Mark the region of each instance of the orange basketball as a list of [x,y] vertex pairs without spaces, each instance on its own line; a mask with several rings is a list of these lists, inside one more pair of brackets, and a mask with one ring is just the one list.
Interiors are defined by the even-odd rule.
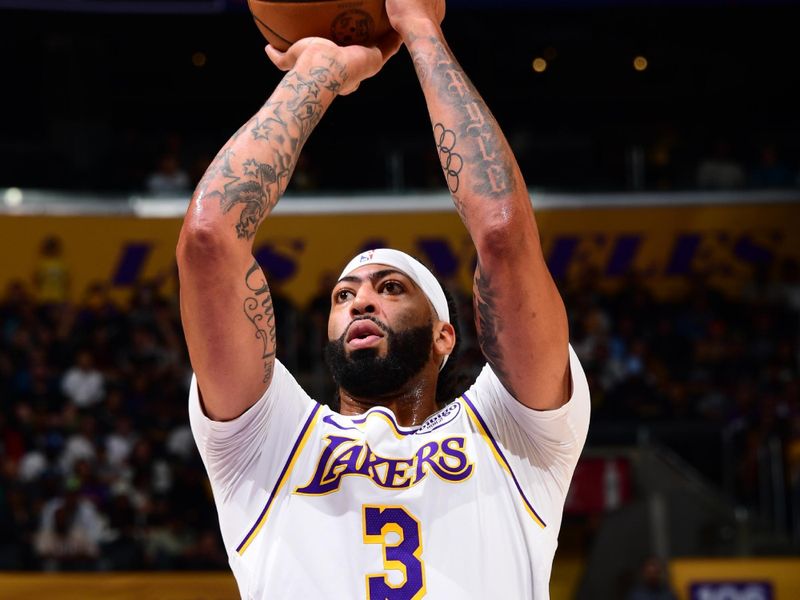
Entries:
[[285,50],[293,43],[301,38],[315,36],[329,39],[340,45],[369,45],[391,29],[385,9],[385,0],[320,0],[316,1],[294,0],[248,0],[249,8],[258,28],[271,45],[280,50]]

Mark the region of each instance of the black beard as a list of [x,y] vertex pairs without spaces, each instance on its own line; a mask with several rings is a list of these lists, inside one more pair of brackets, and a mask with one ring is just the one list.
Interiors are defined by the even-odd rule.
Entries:
[[372,317],[366,317],[387,333],[387,354],[384,358],[378,357],[378,348],[367,348],[355,350],[348,357],[345,351],[345,332],[339,339],[328,341],[325,348],[325,360],[337,385],[357,398],[367,399],[386,396],[400,390],[415,376],[422,370],[429,360],[433,342],[432,321],[425,325],[397,332]]

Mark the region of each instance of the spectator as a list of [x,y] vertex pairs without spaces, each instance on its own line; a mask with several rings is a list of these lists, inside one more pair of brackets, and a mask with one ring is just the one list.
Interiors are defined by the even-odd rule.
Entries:
[[306,193],[313,192],[319,188],[317,169],[316,171],[313,161],[308,154],[304,153],[299,155],[295,171],[291,180],[290,191],[301,194]]
[[744,186],[746,178],[744,167],[733,157],[730,144],[724,140],[718,140],[715,145],[713,153],[701,161],[697,168],[696,177],[696,185],[702,189],[738,189]]
[[788,166],[781,161],[779,157],[776,145],[772,143],[768,143],[763,145],[760,149],[759,154],[759,162],[752,171],[750,175],[750,186],[756,188],[787,188],[792,186],[794,182],[791,171]]
[[45,304],[61,304],[68,299],[70,287],[70,276],[63,258],[63,248],[61,238],[52,235],[44,238],[41,243],[39,257],[36,264],[33,277],[34,287],[39,302]]
[[104,375],[94,367],[94,359],[90,352],[82,350],[77,355],[74,365],[67,370],[62,380],[61,387],[64,394],[77,408],[82,409],[88,408],[102,401],[104,397]]
[[91,502],[79,496],[76,481],[70,481],[67,485],[67,490],[64,496],[52,500],[43,507],[40,529],[36,536],[35,549],[42,562],[45,571],[77,570],[94,570],[97,566],[97,560],[99,553],[99,544],[103,530],[101,517]]
[[181,519],[175,518],[171,513],[168,498],[161,496],[155,496],[153,500],[148,526],[144,535],[144,548],[147,564],[158,570],[167,570],[177,568],[179,559],[191,544],[190,534]]
[[128,461],[135,444],[137,440],[137,436],[133,429],[132,419],[126,415],[122,415],[114,421],[114,431],[107,436],[105,443],[108,463],[113,467],[118,468],[123,467]]
[[170,455],[184,461],[189,461],[194,455],[196,447],[189,425],[184,422],[170,431],[166,441],[166,448]]
[[162,155],[159,160],[156,171],[149,175],[146,181],[146,189],[149,194],[164,196],[173,195],[182,195],[190,193],[190,179],[188,174],[181,168],[177,156],[169,152]]
[[793,258],[785,258],[780,264],[778,279],[773,289],[773,294],[771,298],[777,306],[784,305],[800,317],[800,261]]
[[126,494],[116,494],[111,500],[108,511],[109,517],[108,529],[102,543],[102,557],[100,565],[101,570],[118,571],[132,571],[142,569],[145,565],[144,548],[142,542],[137,512]]
[[21,487],[13,482],[13,472],[0,474],[0,571],[30,569],[34,561],[29,542],[30,531],[34,528],[33,521],[33,511]]
[[663,564],[658,558],[650,557],[645,562],[641,569],[640,580],[626,596],[626,600],[677,600],[677,596],[674,594],[666,580]]
[[60,459],[60,466],[64,474],[71,474],[76,462],[83,459],[93,461],[96,456],[96,422],[93,416],[85,415],[80,419],[79,430],[69,437],[66,442],[63,452]]

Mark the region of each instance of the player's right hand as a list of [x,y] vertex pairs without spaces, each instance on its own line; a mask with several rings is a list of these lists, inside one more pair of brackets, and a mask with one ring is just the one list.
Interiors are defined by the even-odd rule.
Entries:
[[392,27],[404,37],[418,28],[419,24],[433,23],[437,26],[441,24],[445,15],[445,0],[386,0],[386,10]]
[[312,37],[299,40],[283,53],[270,45],[266,47],[267,56],[281,70],[288,71],[305,62],[310,66],[318,62],[328,63],[333,58],[344,70],[345,75],[339,94],[346,95],[355,91],[362,81],[377,74],[386,62],[397,52],[401,44],[400,36],[392,30],[374,46],[369,47],[356,45],[340,46],[325,38]]

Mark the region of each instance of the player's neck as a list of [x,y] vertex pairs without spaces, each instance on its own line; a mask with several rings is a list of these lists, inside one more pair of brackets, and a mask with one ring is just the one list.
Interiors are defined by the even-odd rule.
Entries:
[[390,409],[394,413],[399,426],[412,426],[422,424],[427,418],[438,410],[436,402],[436,392],[437,374],[424,373],[412,380],[397,393],[373,398],[363,398],[354,396],[342,388],[339,392],[340,404],[340,414],[350,416],[359,415],[376,406],[382,406]]

